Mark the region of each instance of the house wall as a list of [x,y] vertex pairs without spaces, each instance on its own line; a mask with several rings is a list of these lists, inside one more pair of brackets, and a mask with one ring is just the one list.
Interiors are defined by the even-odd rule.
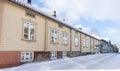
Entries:
[[2,26],[2,22],[4,10],[4,1],[2,0],[0,0],[0,48],[1,46],[1,36]]
[[90,50],[93,54],[94,50],[94,38],[91,37],[90,40],[90,46],[91,44]]
[[[72,29],[71,32],[71,51],[80,51],[80,33],[79,32]],[[79,42],[77,47],[75,44],[75,36],[78,36],[79,38]]]
[[[63,25],[63,28],[61,28],[59,27],[59,23],[56,22],[50,19],[45,20],[47,21],[46,24],[46,46],[45,50],[48,51],[70,51],[70,28],[67,27]],[[57,44],[53,44],[51,41],[51,29],[55,29],[58,30],[58,35],[59,33],[58,38],[58,43]],[[66,45],[63,44],[62,39],[62,32],[66,32],[68,35],[68,44]]]
[[[81,39],[82,37],[81,42],[81,47],[82,45],[81,49],[81,52],[90,52],[90,37],[84,34],[81,34]],[[84,47],[83,42],[84,38],[88,39],[88,46],[85,45]]]
[[0,51],[0,68],[4,67],[8,67],[13,66],[20,65],[20,52],[14,51],[15,52],[7,51]]
[[[18,6],[19,5],[13,5],[7,2],[5,2],[4,11],[2,22],[1,41],[1,46],[0,51],[44,51],[44,47],[45,43],[44,44],[45,33],[44,35],[45,31],[45,18],[43,16],[39,15],[36,14],[36,17],[34,18],[29,17],[25,15],[27,10],[28,11],[30,10],[24,9],[23,8]],[[34,41],[30,41],[22,40],[23,28],[23,21],[25,20],[35,23],[36,27],[36,40]]]
[[99,40],[95,39],[94,40],[94,52],[97,53],[100,51],[100,47],[95,45],[99,45]]

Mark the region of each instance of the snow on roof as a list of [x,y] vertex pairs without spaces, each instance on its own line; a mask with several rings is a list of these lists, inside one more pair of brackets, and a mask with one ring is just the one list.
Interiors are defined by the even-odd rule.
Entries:
[[98,39],[102,39],[96,35],[97,34],[94,34],[90,35]]
[[19,0],[15,1],[17,0],[7,0],[13,2],[14,3],[29,9],[37,13],[49,18],[62,24],[68,27],[80,32],[94,38],[99,40],[99,39],[84,32],[70,25],[64,21],[61,20],[55,17],[54,17],[47,13],[45,13],[38,8],[35,7],[27,3],[25,3]]
[[110,38],[101,38],[101,40],[104,40],[108,42],[110,41]]

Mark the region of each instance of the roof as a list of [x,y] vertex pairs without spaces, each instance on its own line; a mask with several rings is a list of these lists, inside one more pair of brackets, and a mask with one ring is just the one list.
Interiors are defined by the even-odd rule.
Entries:
[[27,3],[22,2],[18,0],[17,1],[15,0],[6,0],[12,2],[13,3],[28,9],[33,11],[39,14],[49,18],[64,25],[70,28],[82,33],[86,35],[96,39],[99,40],[99,39],[84,32],[80,30],[75,28],[76,27],[73,27],[65,22],[66,21],[61,21],[61,20],[57,18],[52,16],[49,14],[42,12],[40,9],[36,8],[33,6]]

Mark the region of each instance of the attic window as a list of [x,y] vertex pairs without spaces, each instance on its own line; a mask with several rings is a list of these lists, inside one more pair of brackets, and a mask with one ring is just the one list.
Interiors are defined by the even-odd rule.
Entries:
[[63,25],[61,24],[59,24],[59,28],[63,28]]
[[29,13],[31,12],[26,12],[26,15],[30,17],[35,18],[35,14]]
[[79,32],[75,31],[76,34],[79,34],[77,33]]

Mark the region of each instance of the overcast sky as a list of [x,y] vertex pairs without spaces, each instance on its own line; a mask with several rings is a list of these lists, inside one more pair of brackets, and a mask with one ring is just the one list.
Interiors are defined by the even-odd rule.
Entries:
[[91,34],[92,32],[96,32],[99,37],[104,38],[110,38],[112,42],[112,43],[116,43],[119,47],[120,46],[119,41],[120,43],[120,32],[119,34],[120,26],[120,0],[32,0],[32,5],[36,6],[34,7],[39,7],[42,11],[46,12],[50,10],[56,10],[57,12],[57,19],[58,17],[60,19],[65,18],[66,22],[71,25],[75,27],[82,27],[84,32]]

